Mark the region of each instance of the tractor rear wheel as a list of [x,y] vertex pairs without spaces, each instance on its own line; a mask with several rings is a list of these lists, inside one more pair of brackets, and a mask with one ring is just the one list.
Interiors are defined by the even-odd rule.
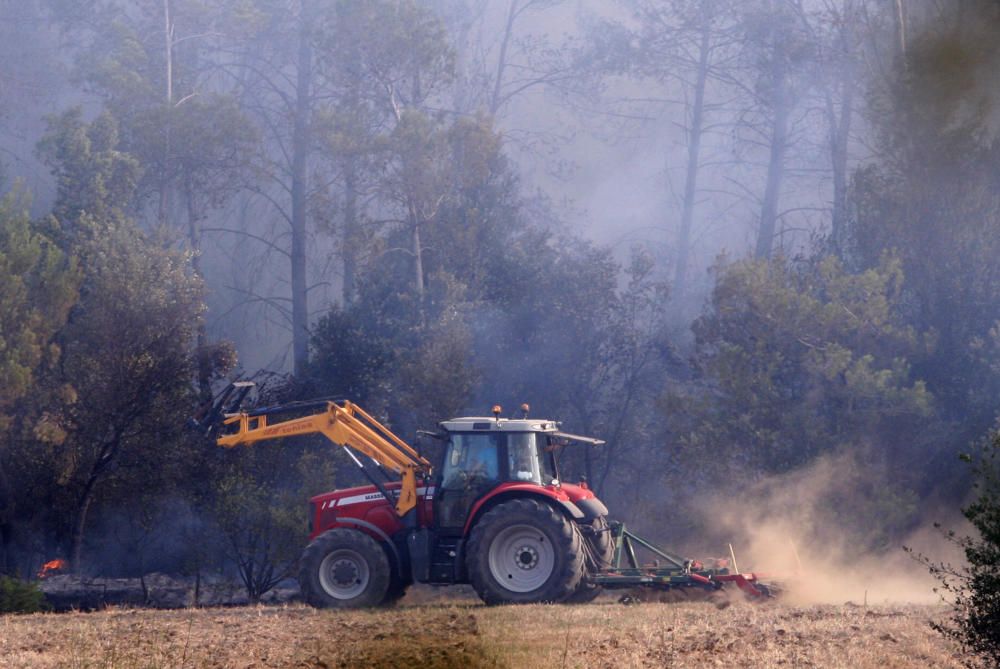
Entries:
[[497,505],[478,520],[471,533],[468,548],[467,565],[471,583],[483,601],[489,604],[559,602],[575,592],[582,576],[584,555],[580,534],[574,523],[550,505],[540,500],[528,498],[514,500]]
[[361,531],[347,528],[336,528],[321,534],[308,545],[303,554],[300,565],[299,584],[305,601],[318,608],[358,608],[376,606],[383,602],[389,589],[391,573],[389,560],[385,552],[376,540]]
[[580,582],[575,592],[566,599],[564,603],[587,603],[596,598],[602,592],[602,587],[591,579],[595,573],[610,568],[614,553],[614,545],[606,517],[598,516],[591,521],[582,531],[586,551],[585,570]]

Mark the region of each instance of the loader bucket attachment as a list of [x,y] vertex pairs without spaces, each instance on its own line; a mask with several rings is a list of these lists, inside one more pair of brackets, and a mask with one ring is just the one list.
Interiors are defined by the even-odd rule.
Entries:
[[242,403],[250,391],[257,386],[253,381],[238,380],[232,382],[215,397],[211,403],[207,403],[201,407],[194,417],[189,422],[189,426],[207,436],[211,437],[215,435],[221,427],[227,414],[234,413],[238,411]]

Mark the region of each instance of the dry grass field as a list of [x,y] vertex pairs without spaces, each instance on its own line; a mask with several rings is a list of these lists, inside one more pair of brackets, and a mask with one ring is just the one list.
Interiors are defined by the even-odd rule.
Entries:
[[400,606],[389,610],[347,612],[319,611],[303,606],[173,610],[169,611],[118,609],[94,613],[47,614],[0,617],[0,668],[76,667],[102,669],[174,668],[472,667],[550,668],[559,667],[843,667],[847,668],[960,667],[955,651],[928,627],[928,621],[945,614],[942,608],[919,605],[842,606],[822,605],[799,607],[781,603],[711,602],[620,604],[611,598],[580,606],[485,607],[473,600],[418,603],[408,596]]

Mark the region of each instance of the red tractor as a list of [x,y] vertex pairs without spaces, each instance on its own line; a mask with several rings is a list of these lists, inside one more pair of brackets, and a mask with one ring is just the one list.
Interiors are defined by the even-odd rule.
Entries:
[[[470,583],[486,604],[590,601],[605,587],[717,588],[730,579],[754,594],[764,592],[753,574],[731,574],[724,568],[704,569],[702,564],[660,551],[626,531],[623,524],[608,522],[606,507],[584,483],[570,484],[560,480],[556,451],[572,441],[597,446],[603,441],[562,432],[555,421],[529,418],[506,419],[495,406],[493,417],[464,417],[440,422],[440,432],[422,433],[445,442],[442,464],[435,468],[413,448],[351,402],[326,400],[227,414],[223,423],[230,431],[216,440],[226,447],[289,436],[318,433],[344,448],[369,479],[372,485],[324,493],[310,499],[310,541],[300,561],[299,583],[305,600],[314,606],[346,608],[375,606],[399,600],[410,583],[451,584]],[[633,547],[635,541],[671,564],[665,567],[638,564]],[[272,422],[271,418],[294,411],[309,415]],[[352,450],[372,459],[376,466],[367,468]]]

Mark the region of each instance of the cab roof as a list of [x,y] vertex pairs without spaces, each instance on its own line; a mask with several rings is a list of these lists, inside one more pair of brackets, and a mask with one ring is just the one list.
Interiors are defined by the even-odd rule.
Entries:
[[544,419],[514,419],[487,417],[460,417],[445,421],[440,421],[439,426],[449,432],[485,431],[536,432],[558,432],[558,422]]
[[556,421],[540,419],[512,419],[484,417],[462,417],[440,422],[439,426],[448,432],[483,432],[494,431],[517,432],[536,432],[550,434],[558,438],[597,446],[605,444],[605,440],[564,432],[559,429],[560,424]]

